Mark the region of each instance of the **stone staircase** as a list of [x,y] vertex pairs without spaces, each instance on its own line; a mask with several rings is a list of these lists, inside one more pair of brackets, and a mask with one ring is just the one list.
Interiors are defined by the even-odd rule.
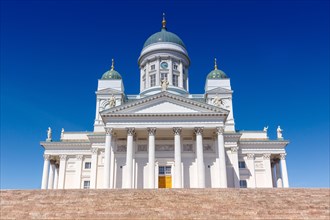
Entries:
[[1,219],[314,219],[330,219],[330,189],[167,189],[145,190],[129,190],[120,189],[116,190],[1,190]]

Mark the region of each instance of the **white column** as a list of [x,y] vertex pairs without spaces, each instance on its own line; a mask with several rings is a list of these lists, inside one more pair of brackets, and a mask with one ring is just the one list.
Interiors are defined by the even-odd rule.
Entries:
[[110,128],[106,127],[105,129],[106,133],[105,144],[105,148],[104,171],[104,188],[110,188],[110,166],[111,148],[111,143],[113,128]]
[[250,188],[256,188],[256,184],[255,167],[255,155],[253,154],[247,154],[247,166],[249,170],[251,175],[249,179],[249,182],[251,184],[247,186]]
[[66,163],[67,155],[59,155],[60,159],[59,174],[59,178],[58,189],[64,189],[65,185],[65,181],[66,169]]
[[238,151],[239,147],[235,146],[237,147],[231,147],[231,159],[234,172],[234,184],[235,188],[240,188],[240,183],[239,185],[240,179],[240,174],[238,164]]
[[283,186],[282,176],[280,168],[280,161],[278,160],[275,165],[275,169],[276,173],[275,176],[275,180],[277,188],[282,188]]
[[174,167],[175,169],[174,188],[182,188],[182,178],[181,159],[181,134],[182,128],[176,127],[173,128],[174,135],[174,139],[175,153],[174,158],[175,162]]
[[280,155],[281,157],[281,161],[280,159],[281,167],[281,171],[283,183],[283,187],[286,188],[290,187],[289,186],[288,176],[286,162],[286,154],[282,154]]
[[173,75],[173,65],[172,60],[170,57],[168,61],[168,66],[169,70],[168,79],[169,85],[173,85],[173,79],[172,81]]
[[59,170],[59,166],[57,162],[55,164],[55,170],[54,183],[54,187],[52,188],[57,189],[58,188],[58,184]]
[[48,185],[48,189],[53,189],[54,183],[55,167],[55,162],[54,160],[50,160],[50,167],[49,174]]
[[110,149],[111,153],[110,162],[110,187],[111,189],[115,188],[115,162],[114,149],[114,145],[112,142]]
[[135,128],[129,127],[131,128],[126,128],[127,132],[127,142],[126,161],[126,180],[123,185],[125,189],[126,188],[132,188],[133,180],[132,176],[133,172],[133,137],[135,133]]
[[148,174],[149,178],[148,177],[149,186],[147,187],[151,188],[155,188],[155,140],[156,128],[147,128],[148,134],[149,134],[148,141],[148,162],[149,170]]
[[97,178],[98,162],[98,148],[91,148],[92,155],[91,166],[91,171],[90,184],[90,188],[92,189],[96,189],[97,182]]
[[48,180],[49,170],[50,159],[50,155],[45,154],[43,155],[44,159],[43,172],[42,178],[41,189],[47,189]]
[[194,130],[194,131],[196,135],[196,148],[197,160],[198,184],[198,188],[205,188],[205,168],[203,154],[203,141],[202,139],[203,127],[196,127]]
[[76,169],[77,173],[76,178],[76,187],[74,188],[80,189],[81,187],[81,181],[82,167],[83,155],[77,155],[76,158],[77,165]]
[[264,165],[265,169],[265,186],[263,187],[272,187],[272,182],[271,165],[270,158],[271,154],[265,153],[267,154],[263,154]]
[[218,144],[219,163],[219,173],[220,183],[219,187],[222,188],[227,188],[227,176],[225,151],[224,142],[224,136],[223,138],[224,128],[222,127],[217,127],[216,129]]

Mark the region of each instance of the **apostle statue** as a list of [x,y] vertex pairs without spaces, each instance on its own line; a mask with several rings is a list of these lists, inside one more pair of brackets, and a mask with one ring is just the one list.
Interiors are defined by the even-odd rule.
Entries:
[[223,103],[224,105],[224,101],[217,95],[212,101],[215,106],[220,107]]
[[268,126],[266,127],[264,127],[263,130],[265,132],[269,131],[268,130]]
[[109,107],[111,108],[116,106],[116,100],[113,94],[108,101]]
[[279,139],[283,139],[282,132],[284,131],[279,127],[281,126],[278,126],[277,131],[277,138]]
[[61,133],[60,139],[62,140],[64,136],[64,128],[62,128]]
[[47,132],[47,137],[46,141],[52,141],[52,130],[49,126]]
[[168,87],[169,83],[167,80],[168,79],[164,79],[161,81],[161,85],[162,91],[166,91]]

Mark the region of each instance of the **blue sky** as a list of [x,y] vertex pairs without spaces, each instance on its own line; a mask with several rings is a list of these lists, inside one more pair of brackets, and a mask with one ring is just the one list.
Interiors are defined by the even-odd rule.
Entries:
[[139,72],[137,60],[145,40],[152,34],[161,29],[162,12],[166,13],[168,30],[180,36],[186,46],[192,62],[190,69],[190,92],[203,94],[206,75],[212,70],[214,57],[218,58],[218,66],[230,77],[234,95],[234,114],[237,130],[258,130],[269,124],[269,137],[275,139],[277,124],[284,129],[284,137],[292,142],[287,147],[287,162],[290,185],[294,187],[329,187],[329,20],[329,1],[141,1],[1,1],[1,167],[1,189],[25,189],[40,188],[43,160],[43,150],[38,142],[45,140],[47,127],[52,127],[54,140],[59,139],[60,131],[63,126],[66,131],[91,131],[95,114],[95,92],[98,80],[111,65],[111,58],[115,59],[115,68],[123,76],[126,94],[137,94],[139,90]]

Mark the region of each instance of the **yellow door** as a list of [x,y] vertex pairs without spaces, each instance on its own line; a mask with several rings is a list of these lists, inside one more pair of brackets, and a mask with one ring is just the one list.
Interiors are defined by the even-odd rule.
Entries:
[[172,188],[172,180],[171,176],[165,176],[165,188]]
[[159,188],[172,188],[172,183],[171,170],[171,166],[160,166],[159,169],[158,187]]

